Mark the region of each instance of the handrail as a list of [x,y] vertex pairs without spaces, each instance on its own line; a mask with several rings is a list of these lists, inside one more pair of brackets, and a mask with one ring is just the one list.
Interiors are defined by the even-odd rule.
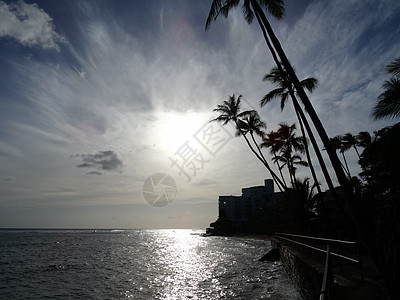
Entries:
[[[318,251],[325,253],[326,253],[326,250],[321,249],[316,247],[305,244],[297,241],[282,237],[279,237],[279,238],[290,241],[291,242],[307,247],[312,249]],[[331,252],[331,255],[345,259],[351,261],[355,263],[359,263],[359,261],[355,259],[341,255],[337,253]]]
[[[277,238],[285,240],[320,252],[326,253],[325,267],[323,281],[320,293],[320,300],[329,299],[332,295],[332,284],[334,279],[332,271],[331,256],[335,256],[352,262],[353,263],[360,263],[360,268],[362,280],[364,280],[363,272],[362,270],[361,261],[336,253],[330,251],[330,244],[335,243],[351,245],[354,245],[358,252],[358,248],[356,242],[352,241],[341,240],[300,235],[295,234],[283,233],[275,233]],[[314,246],[312,246],[283,236],[294,237],[318,241],[323,241],[327,246],[327,251]]]
[[335,239],[331,239],[315,237],[302,235],[293,234],[283,233],[274,233],[277,235],[282,235],[298,237],[315,240],[319,240],[324,241],[334,242],[346,244],[356,244],[356,242],[352,241],[339,240]]

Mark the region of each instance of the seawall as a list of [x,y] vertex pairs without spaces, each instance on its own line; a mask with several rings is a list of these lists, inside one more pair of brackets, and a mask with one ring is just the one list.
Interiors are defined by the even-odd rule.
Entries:
[[[294,247],[282,243],[276,238],[271,238],[271,245],[279,250],[281,260],[287,273],[291,279],[297,286],[300,293],[304,299],[309,300],[319,299],[320,292],[323,278],[323,270],[321,266],[312,261],[305,252],[300,252]],[[315,254],[309,254],[314,256]]]

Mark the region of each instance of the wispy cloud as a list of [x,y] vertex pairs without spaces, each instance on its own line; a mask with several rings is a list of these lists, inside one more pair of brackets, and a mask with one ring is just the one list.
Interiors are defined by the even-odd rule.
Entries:
[[52,18],[42,9],[36,4],[28,4],[22,1],[20,1],[8,4],[0,0],[0,37],[10,37],[22,44],[26,46],[37,46],[46,49],[54,48],[59,52],[59,43],[65,42],[65,38],[63,36],[56,32]]

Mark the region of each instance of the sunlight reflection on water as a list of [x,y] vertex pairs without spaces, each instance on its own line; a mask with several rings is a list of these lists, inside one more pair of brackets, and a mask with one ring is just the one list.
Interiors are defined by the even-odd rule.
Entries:
[[57,299],[62,298],[87,299],[300,299],[297,292],[285,274],[280,262],[261,262],[257,259],[271,248],[270,242],[239,238],[215,237],[199,237],[200,231],[184,230],[135,230],[113,231],[102,230],[94,233],[86,231],[73,231],[3,232],[0,236],[0,266],[4,271],[0,276],[0,286],[5,283],[0,292],[0,299]]

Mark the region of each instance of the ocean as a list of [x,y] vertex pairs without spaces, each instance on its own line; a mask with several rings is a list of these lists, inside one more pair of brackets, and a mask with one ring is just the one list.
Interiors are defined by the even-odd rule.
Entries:
[[0,299],[194,299],[302,299],[285,273],[281,262],[261,262],[257,260],[271,248],[269,241],[232,237],[203,237],[200,230],[16,230],[0,230]]

